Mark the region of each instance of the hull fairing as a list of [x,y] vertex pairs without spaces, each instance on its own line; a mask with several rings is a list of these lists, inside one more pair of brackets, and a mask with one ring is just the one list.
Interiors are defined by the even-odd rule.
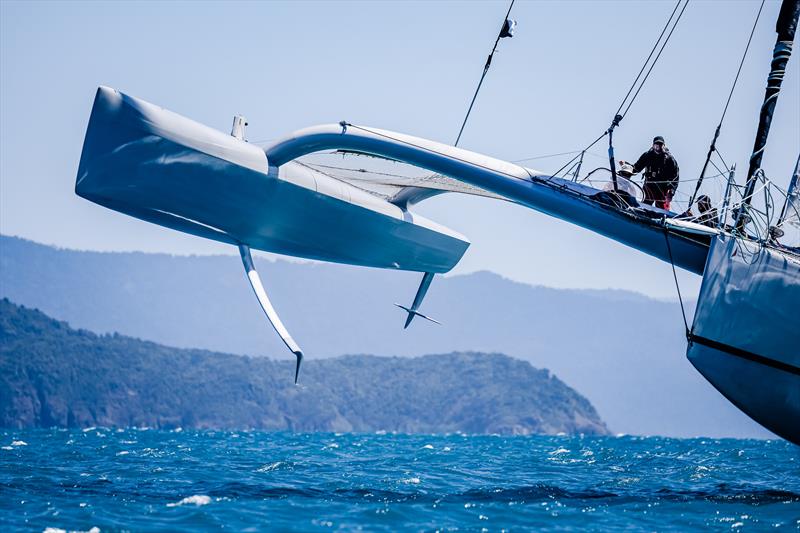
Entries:
[[87,131],[76,184],[77,194],[96,203],[157,224],[215,240],[298,257],[365,266],[440,273],[453,269],[469,246],[469,240],[455,232],[340,181],[292,162],[278,168],[270,164],[262,149],[155,106],[107,88],[99,88]]

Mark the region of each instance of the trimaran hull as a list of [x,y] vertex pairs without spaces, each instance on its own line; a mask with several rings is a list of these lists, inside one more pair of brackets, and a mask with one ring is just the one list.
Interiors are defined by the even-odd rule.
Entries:
[[800,301],[800,258],[754,243],[728,236],[713,239],[686,355],[699,372],[736,406],[770,430],[796,444],[800,444]]
[[[295,159],[318,151],[336,149],[364,153],[408,163],[478,187],[514,202],[593,231],[699,275],[715,266],[706,267],[710,244],[720,231],[682,222],[672,213],[645,206],[624,209],[601,201],[597,189],[547,175],[510,163],[458,148],[402,134],[343,123],[306,128],[263,150],[111,89],[100,88],[82,155],[76,193],[115,210],[175,229],[234,244],[298,256],[363,265],[442,273],[455,266],[469,244],[464,237],[410,212],[407,205],[389,203],[349,184],[298,166]],[[786,425],[800,420],[798,375],[748,358],[733,358],[702,342],[691,342],[689,357],[698,370],[736,405],[769,428],[797,443],[797,432]],[[318,212],[303,208],[311,201]],[[796,358],[782,363],[798,367]],[[707,327],[696,323],[698,336]]]

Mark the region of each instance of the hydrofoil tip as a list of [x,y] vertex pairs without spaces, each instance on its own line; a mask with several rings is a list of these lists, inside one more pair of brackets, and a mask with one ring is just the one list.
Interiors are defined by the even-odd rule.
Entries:
[[302,351],[294,351],[294,353],[296,357],[296,369],[294,382],[296,386],[298,383],[299,372],[301,364],[303,359],[303,355]]
[[424,319],[439,325],[443,324],[435,319],[419,312],[413,309],[408,308],[400,304],[396,303],[394,305],[406,311],[408,315],[406,321],[404,325],[404,329],[407,329],[410,324],[415,316],[418,316]]

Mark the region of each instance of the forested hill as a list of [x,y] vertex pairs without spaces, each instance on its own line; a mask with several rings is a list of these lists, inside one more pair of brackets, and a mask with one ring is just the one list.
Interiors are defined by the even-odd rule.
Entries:
[[[331,264],[270,261],[258,255],[254,258],[272,300],[289,330],[312,359],[356,353],[408,356],[469,351],[498,352],[528,361],[535,367],[547,368],[588,398],[615,432],[686,437],[698,436],[763,437],[770,435],[723,398],[688,362],[680,307],[674,302],[662,302],[624,291],[564,290],[520,284],[487,272],[435,278],[421,311],[443,322],[441,327],[417,319],[407,331],[402,328],[405,314],[391,303],[411,303],[419,283],[420,274]],[[238,256],[172,256],[164,254],[95,252],[60,249],[0,234],[0,297],[40,310],[57,319],[99,333],[118,333],[177,347],[273,357],[287,353],[285,347],[266,321],[247,281]],[[663,282],[673,284],[670,267],[663,265]]]
[[608,434],[608,430],[590,402],[546,370],[536,369],[526,362],[500,354],[456,353],[407,358],[360,355],[321,359],[307,358],[301,373],[300,386],[293,385],[293,362],[168,347],[117,334],[101,335],[72,328],[41,313],[1,299],[0,304],[0,427],[102,426],[121,427],[250,428],[303,431],[367,431],[499,433],[507,434],[564,433]]

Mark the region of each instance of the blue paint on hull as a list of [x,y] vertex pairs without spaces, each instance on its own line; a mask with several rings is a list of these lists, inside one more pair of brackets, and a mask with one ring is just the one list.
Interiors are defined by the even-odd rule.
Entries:
[[765,427],[792,442],[800,445],[800,324],[798,320],[800,305],[800,259],[782,251],[729,236],[715,238],[712,243],[691,334],[701,338],[701,342],[690,342],[686,355],[699,372],[735,405]]

